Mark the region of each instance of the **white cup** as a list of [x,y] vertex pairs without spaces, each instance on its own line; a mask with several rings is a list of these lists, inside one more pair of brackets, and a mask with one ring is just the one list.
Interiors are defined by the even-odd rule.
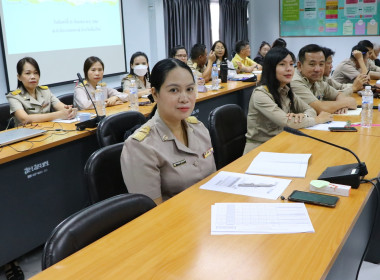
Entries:
[[80,123],[81,122],[86,121],[90,119],[91,117],[91,113],[79,113],[78,115]]

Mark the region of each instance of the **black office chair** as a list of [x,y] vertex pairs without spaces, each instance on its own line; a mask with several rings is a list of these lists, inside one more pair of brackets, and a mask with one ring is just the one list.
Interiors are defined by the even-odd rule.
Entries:
[[9,103],[2,103],[4,104],[0,104],[0,131],[4,130],[8,127],[9,128],[13,128],[14,126],[14,121],[11,115],[10,114],[10,108]]
[[217,169],[221,168],[240,157],[243,153],[246,141],[245,135],[247,131],[247,119],[241,107],[234,104],[228,104],[215,108],[209,115],[208,122],[211,139],[214,150],[214,155]]
[[124,142],[111,145],[102,148],[94,152],[88,159],[84,168],[84,174],[89,193],[91,203],[95,203],[119,194],[128,193],[122,175],[120,163],[120,158]]
[[97,131],[97,137],[100,147],[122,142],[124,141],[124,135],[126,131],[135,128],[135,129],[139,127],[147,121],[144,115],[137,111],[127,111],[116,114],[108,116],[101,121],[98,126]]
[[42,257],[42,270],[51,266],[104,236],[143,214],[156,206],[153,200],[146,196],[141,194],[122,194],[94,204],[72,215],[59,224],[53,231],[45,244]]
[[74,95],[73,93],[69,93],[67,94],[66,94],[59,96],[58,97],[59,100],[66,105],[73,105]]

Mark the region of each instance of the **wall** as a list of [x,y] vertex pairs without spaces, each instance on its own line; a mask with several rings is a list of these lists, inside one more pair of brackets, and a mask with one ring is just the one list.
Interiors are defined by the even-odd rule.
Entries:
[[[129,60],[132,54],[137,51],[142,51],[146,53],[149,59],[149,63],[151,67],[159,60],[165,57],[165,48],[164,33],[163,0],[122,0],[123,9],[124,31],[126,49],[127,69],[129,72]],[[2,45],[0,47],[0,103],[7,103],[5,96],[7,92]],[[65,84],[67,85],[54,86],[50,87],[53,93],[57,96],[68,93],[73,92],[74,84]],[[123,75],[105,78],[104,81],[111,87],[119,87]],[[41,69],[41,75],[45,71],[54,71],[53,64],[51,69]],[[107,74],[107,65],[105,65],[105,74]],[[82,72],[82,69],[78,69],[78,72]]]
[[[255,56],[259,47],[260,43],[264,40],[272,43],[275,39],[279,37],[279,17],[280,7],[279,0],[250,0],[249,7],[249,16],[250,18],[249,27],[251,47],[251,55]],[[352,47],[357,44],[360,40],[367,39],[374,41],[376,39],[379,43],[379,37],[369,36],[356,36],[354,37],[283,37],[287,43],[288,49],[292,51],[297,56],[300,49],[305,45],[313,43],[330,48],[336,52],[333,63],[334,67],[338,65],[343,60],[349,57]]]

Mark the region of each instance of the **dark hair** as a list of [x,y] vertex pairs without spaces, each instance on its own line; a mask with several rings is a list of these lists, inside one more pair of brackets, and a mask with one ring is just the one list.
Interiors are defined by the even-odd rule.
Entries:
[[199,44],[195,44],[191,49],[190,56],[193,61],[197,59],[199,56],[204,55],[206,48],[207,47],[203,44],[197,43]]
[[[264,59],[263,68],[261,79],[261,84],[267,86],[269,91],[273,97],[276,104],[281,108],[282,108],[281,98],[280,94],[278,90],[280,83],[276,77],[276,67],[286,56],[290,55],[295,63],[295,58],[294,54],[287,49],[282,47],[276,47],[269,50]],[[291,101],[291,109],[294,113],[294,95],[292,91],[293,90],[289,90],[288,95]]]
[[94,56],[90,56],[92,57],[89,57],[85,60],[83,69],[86,81],[87,79],[88,81],[88,72],[93,64],[97,62],[99,62],[102,66],[104,71],[104,65],[103,61],[99,58]]
[[[136,52],[131,56],[130,61],[130,74],[135,75],[135,74],[132,67],[133,64],[135,59],[136,58],[140,56],[146,57],[145,58],[149,66],[149,61],[147,55],[143,52],[139,52],[141,51],[137,52]],[[147,72],[145,75],[146,80],[149,81],[150,81],[150,69],[148,65]]]
[[374,48],[373,43],[368,40],[363,40],[359,42],[358,45],[363,46],[367,48],[372,49]]
[[244,40],[240,40],[242,41],[238,41],[235,45],[235,51],[238,55],[240,53],[242,49],[248,45],[249,45],[249,42]]
[[281,38],[277,38],[272,44],[272,48],[277,47],[282,47],[286,48],[287,44],[285,40]]
[[219,40],[217,41],[212,45],[211,50],[214,51],[217,43],[221,43],[223,46],[225,50],[224,54],[221,60],[223,61],[226,58],[228,58],[228,54],[227,47],[225,43]]
[[[170,71],[178,67],[185,69],[190,73],[193,80],[195,84],[193,73],[189,66],[183,62],[179,60],[172,58],[168,58],[166,59],[160,60],[160,61],[156,63],[152,70],[150,83],[151,81],[151,87],[156,89],[157,93],[160,91],[162,85],[165,81],[167,76]],[[148,119],[152,118],[155,113],[157,109],[157,104],[155,104],[154,109],[153,107],[152,111],[149,116]]]
[[300,49],[298,56],[298,59],[302,64],[305,60],[305,54],[308,53],[313,53],[322,52],[324,55],[322,47],[318,45],[314,44],[309,44]]
[[326,58],[326,59],[331,56],[334,56],[335,54],[335,53],[332,49],[325,47],[322,48],[325,58]]
[[[27,63],[31,64],[37,71],[39,76],[40,76],[40,69],[38,64],[36,60],[31,57],[25,57],[21,59],[20,59],[17,64],[16,67],[18,75],[21,76],[22,74],[24,65]],[[17,80],[17,87],[23,87],[25,90],[23,83],[19,80]]]
[[356,60],[353,54],[351,53],[356,50],[357,50],[363,53],[363,58],[368,52],[367,46],[366,48],[364,45],[359,45],[359,44],[355,46],[354,46],[351,51],[350,57]]
[[184,49],[187,55],[187,51],[185,47],[186,46],[180,45],[176,45],[176,46],[170,49],[169,53],[169,57],[171,58],[175,58],[175,56],[178,50]]

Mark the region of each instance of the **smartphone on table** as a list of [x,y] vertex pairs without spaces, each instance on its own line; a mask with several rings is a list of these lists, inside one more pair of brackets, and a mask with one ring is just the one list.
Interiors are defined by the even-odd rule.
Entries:
[[335,207],[339,199],[339,197],[321,194],[314,193],[295,190],[292,193],[288,198],[289,201],[300,202],[302,202],[310,204],[319,205],[329,207]]

